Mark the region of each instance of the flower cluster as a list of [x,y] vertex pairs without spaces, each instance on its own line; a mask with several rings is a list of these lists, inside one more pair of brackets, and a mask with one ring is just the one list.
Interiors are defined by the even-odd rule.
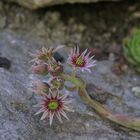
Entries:
[[[45,75],[49,75],[50,77],[51,78],[47,81],[49,82],[39,80],[34,82],[33,83],[33,91],[41,96],[42,96],[42,101],[35,106],[40,107],[40,109],[36,114],[36,115],[42,113],[43,113],[41,119],[42,120],[46,118],[48,118],[51,126],[53,121],[53,117],[58,118],[59,121],[62,122],[62,116],[67,119],[68,119],[67,115],[66,115],[65,111],[73,111],[70,106],[71,101],[68,95],[69,94],[64,93],[64,91],[68,89],[65,84],[65,78],[61,75],[65,75],[64,69],[62,64],[54,59],[54,53],[59,49],[63,47],[61,46],[60,46],[56,48],[43,48],[40,50],[34,55],[35,57],[32,62],[33,62],[31,69],[33,74]],[[91,72],[90,68],[91,68],[95,65],[95,61],[92,60],[93,56],[89,58],[90,54],[91,53],[87,53],[87,49],[82,53],[81,54],[78,47],[72,50],[70,54],[68,59],[68,63],[71,65],[73,70],[74,70],[78,69],[83,71],[86,70],[90,72]],[[62,89],[66,88],[65,89],[65,90]]]
[[[65,94],[66,90],[71,91],[78,89],[78,94],[82,101],[84,102],[94,109],[98,114],[107,119],[115,123],[125,127],[133,130],[140,131],[140,118],[136,117],[130,117],[125,115],[113,113],[107,108],[99,102],[96,100],[91,98],[88,94],[86,90],[87,86],[83,79],[81,79],[79,75],[77,77],[77,71],[80,70],[83,72],[86,71],[91,72],[91,68],[95,66],[95,60],[92,60],[93,56],[85,50],[84,52],[80,52],[79,48],[77,47],[73,49],[69,55],[68,59],[68,63],[71,67],[73,71],[69,74],[65,73],[63,65],[59,62],[54,59],[56,58],[54,52],[60,48],[62,48],[62,46],[57,47],[59,48],[52,48],[46,49],[44,48],[39,51],[34,55],[36,57],[32,60],[33,64],[31,68],[31,69],[34,74],[48,75],[47,78],[50,76],[49,80],[47,81],[42,81],[38,80],[34,82],[33,91],[38,94],[42,96],[41,102],[40,102],[36,105],[35,106],[40,108],[38,112],[34,114],[36,115],[42,113],[41,120],[48,118],[51,126],[53,121],[56,117],[61,123],[62,121],[62,117],[68,120],[69,120],[67,116],[66,111],[73,111],[70,106],[71,100],[69,96],[69,94]],[[71,81],[72,85],[69,83]]]

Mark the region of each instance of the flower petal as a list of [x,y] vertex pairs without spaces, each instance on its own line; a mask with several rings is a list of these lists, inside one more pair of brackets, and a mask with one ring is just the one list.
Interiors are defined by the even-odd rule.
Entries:
[[42,120],[46,118],[48,114],[49,113],[45,111],[42,116],[40,120]]
[[51,113],[50,111],[49,117],[50,121],[50,125],[52,125],[53,117],[54,117],[54,113]]
[[38,112],[35,113],[35,115],[37,115],[45,111],[44,110],[42,107]]
[[69,120],[69,119],[66,114],[62,109],[60,113],[68,120]]
[[58,113],[57,111],[56,116],[61,123],[63,122],[61,118],[61,116],[59,112]]

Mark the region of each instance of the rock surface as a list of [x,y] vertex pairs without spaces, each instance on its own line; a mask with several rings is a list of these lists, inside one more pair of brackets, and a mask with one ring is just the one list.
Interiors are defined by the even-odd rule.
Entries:
[[[0,33],[0,49],[2,53],[2,56],[6,57],[10,60],[12,65],[9,70],[0,67],[0,133],[0,140],[53,140],[73,140],[71,139],[78,140],[121,140],[119,139],[128,140],[136,140],[140,139],[139,133],[133,132],[126,132],[119,130],[114,130],[119,128],[112,125],[111,123],[107,122],[101,118],[89,107],[82,103],[76,93],[72,93],[73,103],[73,109],[76,111],[73,113],[69,113],[70,121],[64,121],[63,125],[58,122],[54,123],[51,128],[48,122],[39,120],[40,116],[34,116],[34,113],[38,110],[32,106],[37,103],[37,96],[29,90],[29,84],[33,77],[29,70],[29,62],[31,59],[30,53],[34,53],[36,49],[40,47],[38,43],[35,38],[29,38],[29,34],[20,35],[10,31],[4,31]],[[92,74],[85,74],[84,79],[88,81],[88,83],[98,85],[104,89],[110,92],[114,93],[115,96],[122,97],[123,100],[119,100],[115,97],[111,98],[108,98],[108,102],[107,104],[113,111],[120,112],[126,112],[126,114],[134,115],[139,116],[140,114],[139,102],[139,98],[133,97],[131,91],[131,87],[136,83],[140,81],[140,77],[133,76],[134,78],[126,76],[121,79],[111,74],[110,70],[111,62],[107,61],[103,61],[97,63],[96,69],[94,69]],[[66,66],[67,73],[69,70]],[[81,73],[78,74],[81,76]],[[129,83],[126,82],[129,81]]]
[[[111,40],[120,41],[123,35],[122,31],[126,31],[126,25],[129,25],[130,21],[130,13],[126,11],[127,3],[121,3],[118,5],[97,5],[90,8],[88,7],[76,7],[70,11],[68,7],[63,7],[62,10],[51,11],[32,11],[19,7],[16,5],[4,5],[0,3],[0,15],[0,57],[10,61],[11,67],[6,67],[9,63],[0,65],[0,140],[140,140],[140,133],[120,128],[98,116],[91,108],[82,103],[76,92],[71,94],[71,98],[73,98],[73,102],[72,106],[75,111],[74,113],[67,113],[71,121],[66,121],[62,124],[57,121],[50,127],[49,123],[45,120],[40,122],[40,116],[35,116],[34,114],[38,109],[33,107],[37,102],[38,96],[31,92],[30,85],[31,80],[35,78],[30,71],[30,65],[29,61],[32,59],[31,54],[43,46],[47,47],[60,45],[65,43],[69,45],[73,42],[78,42],[83,47],[88,47],[92,48],[94,46],[105,49],[111,46]],[[124,75],[117,76],[112,73],[111,68],[114,62],[116,56],[112,55],[109,59],[106,54],[102,54],[102,58],[98,61],[96,66],[91,74],[87,73],[85,75],[79,73],[87,82],[90,85],[99,86],[98,90],[93,90],[96,92],[101,92],[99,100],[101,100],[104,92],[106,92],[102,102],[106,104],[112,111],[122,113],[133,116],[140,116],[140,108],[139,103],[140,97],[137,93],[136,87],[140,87],[140,76],[135,73],[131,67]],[[64,58],[67,59],[68,47],[64,54],[64,50],[60,51]],[[92,95],[92,88],[89,88],[89,93],[94,99],[95,95]],[[69,72],[69,68],[65,67],[66,72]],[[105,14],[102,10],[104,8],[106,12]],[[116,15],[121,11],[120,16]],[[81,13],[85,16],[80,17]],[[112,13],[109,12],[112,7]],[[134,20],[132,20],[133,26],[134,24]],[[128,15],[129,20],[126,20]],[[95,15],[92,14],[94,11]]]
[[6,0],[9,2],[15,2],[30,9],[36,9],[42,7],[61,4],[69,3],[73,4],[74,3],[88,3],[92,2],[107,1],[119,1],[117,0]]

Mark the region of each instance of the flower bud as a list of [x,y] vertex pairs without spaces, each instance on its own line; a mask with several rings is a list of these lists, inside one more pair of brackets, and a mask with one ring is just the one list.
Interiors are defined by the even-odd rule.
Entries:
[[61,90],[64,86],[64,80],[62,78],[58,77],[53,77],[50,82],[51,86],[53,89],[57,89]]
[[49,71],[52,76],[59,76],[63,71],[63,67],[59,62],[53,61],[48,67]]
[[40,60],[37,61],[36,60],[34,64],[33,64],[31,68],[33,73],[36,74],[44,74],[42,75],[48,74],[48,69],[47,65],[44,61]]
[[49,93],[49,89],[50,87],[48,83],[41,81],[37,81],[33,82],[33,89],[32,87],[33,91],[33,92],[44,95],[44,94],[48,94]]

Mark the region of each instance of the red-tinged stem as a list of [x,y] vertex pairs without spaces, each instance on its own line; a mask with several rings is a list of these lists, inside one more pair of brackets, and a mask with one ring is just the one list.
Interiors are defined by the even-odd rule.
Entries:
[[83,101],[88,105],[94,109],[98,114],[107,119],[115,123],[125,127],[133,130],[140,131],[140,118],[132,118],[128,116],[126,116],[122,114],[114,114],[105,107],[100,103],[97,101],[93,99],[91,99],[86,90],[86,85],[80,78],[72,77],[68,75],[64,74],[60,75],[66,80],[69,81],[73,83],[78,87],[79,91],[79,95],[82,101]]

